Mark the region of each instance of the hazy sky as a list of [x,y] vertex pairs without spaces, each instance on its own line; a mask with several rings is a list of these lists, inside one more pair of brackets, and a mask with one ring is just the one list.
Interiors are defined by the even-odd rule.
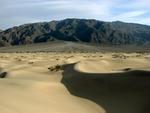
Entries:
[[146,24],[150,25],[150,0],[0,0],[0,29],[4,29],[17,25],[25,24],[26,23],[39,22],[55,20],[60,20],[66,18],[88,18],[106,21],[115,21],[117,20],[127,22],[139,23]]

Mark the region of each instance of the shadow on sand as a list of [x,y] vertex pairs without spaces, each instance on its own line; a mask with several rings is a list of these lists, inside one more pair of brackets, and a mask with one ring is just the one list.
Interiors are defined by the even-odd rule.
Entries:
[[76,96],[91,100],[92,101],[96,103],[102,107],[106,110],[106,113],[150,113],[150,72],[146,71],[132,70],[126,70],[126,72],[122,73],[116,73],[110,74],[112,73],[104,74],[100,74],[102,73],[96,74],[86,73],[80,72],[74,69],[75,64],[68,64],[70,65],[66,65],[62,66],[63,71],[64,69],[63,76],[62,81],[61,81],[67,88],[70,92],[72,94]]

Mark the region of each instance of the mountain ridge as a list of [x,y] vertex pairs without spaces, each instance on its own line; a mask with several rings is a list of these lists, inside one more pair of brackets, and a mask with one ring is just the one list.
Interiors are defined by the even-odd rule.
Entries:
[[64,19],[66,20],[55,21],[45,22],[35,23],[25,24],[20,26],[16,26],[0,32],[0,46],[22,45],[36,43],[53,41],[58,40],[68,41],[79,42],[83,42],[100,44],[109,45],[149,45],[150,43],[150,26],[146,25],[137,24],[121,22],[122,21],[106,22],[93,19]]

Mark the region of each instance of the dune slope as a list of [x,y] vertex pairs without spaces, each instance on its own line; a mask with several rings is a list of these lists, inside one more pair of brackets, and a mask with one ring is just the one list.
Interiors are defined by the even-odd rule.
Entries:
[[[0,111],[3,113],[105,113],[104,109],[93,102],[86,99],[84,99],[71,95],[69,91],[66,88],[60,81],[62,78],[61,71],[57,71],[51,72],[49,71],[48,67],[50,67],[57,64],[57,59],[58,58],[53,55],[42,54],[38,54],[38,57],[34,56],[34,54],[4,54],[6,55],[1,55],[0,65],[1,69],[0,73],[7,72],[7,74],[6,78],[1,78],[0,81],[0,92],[1,90],[0,99]],[[62,63],[62,61],[59,62]]]

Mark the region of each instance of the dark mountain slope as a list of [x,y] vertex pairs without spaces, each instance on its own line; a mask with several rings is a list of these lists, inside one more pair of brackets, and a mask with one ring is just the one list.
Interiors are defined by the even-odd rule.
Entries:
[[66,20],[59,21],[55,21],[40,23],[28,24],[17,27],[14,27],[1,32],[0,33],[0,46],[18,45],[36,43],[52,41],[57,40],[69,41],[78,42],[85,42],[102,44],[113,45],[124,45],[128,44],[135,45],[146,45],[150,44],[150,26],[143,25],[137,24],[125,23],[117,21],[115,22],[106,22],[94,20],[78,19],[64,19]]

